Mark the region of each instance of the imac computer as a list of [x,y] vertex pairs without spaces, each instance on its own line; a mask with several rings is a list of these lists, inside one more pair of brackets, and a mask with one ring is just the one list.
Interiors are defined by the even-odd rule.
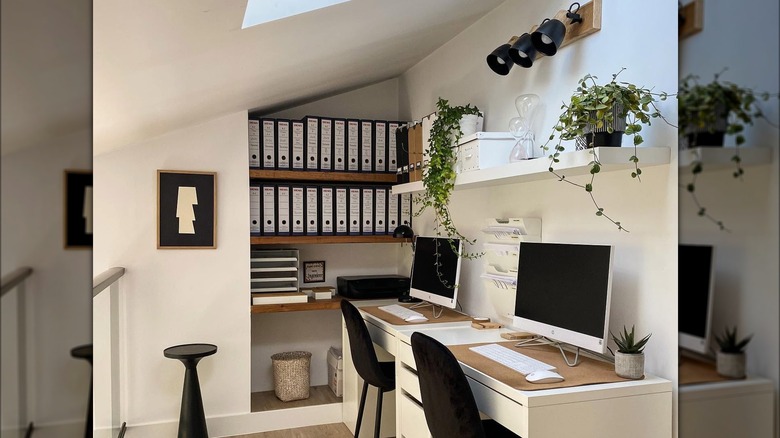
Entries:
[[457,303],[458,289],[461,261],[460,255],[461,243],[460,239],[454,239],[418,236],[416,237],[410,284],[410,296],[421,299],[429,303],[449,308],[455,308]]
[[515,308],[512,326],[517,329],[530,332],[539,335],[527,345],[534,345],[540,342],[557,345],[564,343],[577,347],[577,355],[573,364],[563,355],[570,367],[577,364],[580,348],[603,354],[607,351],[607,344],[609,337],[609,317],[611,294],[613,247],[605,245],[523,242],[519,248],[519,254]]
[[678,250],[678,312],[679,347],[702,354],[709,354],[709,349],[713,295],[714,271],[713,267],[714,257],[713,247],[709,245],[697,245],[679,244]]

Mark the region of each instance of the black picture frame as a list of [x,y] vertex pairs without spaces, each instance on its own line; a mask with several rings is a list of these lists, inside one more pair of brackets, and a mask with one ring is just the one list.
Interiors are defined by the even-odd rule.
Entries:
[[[217,248],[216,235],[216,172],[164,170],[157,170],[157,249],[213,249]],[[191,218],[188,222],[185,218]]]
[[325,281],[325,261],[309,261],[302,263],[304,264],[304,268],[303,283],[316,283]]
[[93,173],[89,170],[64,170],[63,209],[63,230],[64,249],[91,249],[93,245],[92,220],[93,215],[92,204]]

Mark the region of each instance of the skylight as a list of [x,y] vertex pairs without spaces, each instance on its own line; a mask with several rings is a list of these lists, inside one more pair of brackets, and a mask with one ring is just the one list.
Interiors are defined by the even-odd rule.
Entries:
[[245,14],[242,26],[242,29],[261,24],[308,12],[346,2],[347,0],[248,0]]

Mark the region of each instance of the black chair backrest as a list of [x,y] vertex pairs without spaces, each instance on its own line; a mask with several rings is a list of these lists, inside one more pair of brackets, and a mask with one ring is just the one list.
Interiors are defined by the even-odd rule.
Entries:
[[364,321],[356,307],[347,300],[341,300],[341,308],[347,330],[350,346],[352,360],[358,375],[371,385],[391,391],[394,387],[394,376],[390,377],[385,374],[380,367],[370,335]]
[[416,331],[411,337],[412,349],[418,373],[423,407],[427,424],[433,438],[486,438],[484,432],[476,403],[466,378],[457,360],[448,348],[436,340]]

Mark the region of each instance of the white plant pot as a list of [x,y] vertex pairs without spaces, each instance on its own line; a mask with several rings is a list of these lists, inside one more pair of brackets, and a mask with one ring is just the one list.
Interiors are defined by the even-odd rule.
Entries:
[[636,354],[627,354],[619,352],[615,352],[615,371],[618,376],[630,379],[641,379],[644,375],[644,353]]
[[718,351],[716,357],[716,365],[717,373],[723,376],[733,378],[745,378],[745,366],[746,358],[744,353],[725,353],[721,351]]
[[482,116],[471,114],[466,114],[459,120],[460,128],[464,137],[473,134],[477,132],[481,129],[482,124],[481,122]]

